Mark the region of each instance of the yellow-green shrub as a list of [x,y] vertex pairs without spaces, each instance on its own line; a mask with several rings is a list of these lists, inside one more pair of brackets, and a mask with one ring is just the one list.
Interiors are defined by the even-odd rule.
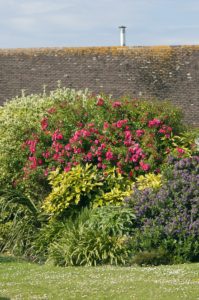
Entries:
[[77,205],[84,200],[91,199],[92,195],[97,192],[97,188],[103,185],[97,172],[97,168],[87,164],[85,167],[79,165],[73,168],[68,172],[60,172],[59,168],[51,172],[49,176],[49,180],[52,187],[52,191],[47,197],[44,202],[44,209],[49,213],[56,214],[60,214],[64,210],[70,206]]
[[148,173],[148,174],[137,177],[135,185],[139,190],[143,190],[147,188],[149,188],[156,189],[161,187],[162,183],[162,175],[160,174]]
[[86,206],[95,207],[107,205],[119,205],[123,202],[124,198],[131,194],[131,185],[128,179],[125,178],[120,174],[116,172],[115,168],[110,169],[103,173],[98,170],[97,167],[87,163],[85,166],[78,165],[74,167],[68,172],[62,172],[58,169],[50,173],[49,178],[50,185],[52,186],[52,192],[45,198],[43,206],[44,210],[51,215],[60,216],[62,212],[69,208]]

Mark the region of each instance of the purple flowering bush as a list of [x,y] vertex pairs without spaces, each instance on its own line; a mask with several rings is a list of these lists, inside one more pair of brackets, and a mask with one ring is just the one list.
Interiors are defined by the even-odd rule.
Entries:
[[169,166],[165,172],[165,176],[167,179],[160,189],[155,191],[150,189],[146,189],[142,191],[135,189],[131,197],[126,200],[128,205],[132,207],[136,216],[135,230],[132,240],[132,247],[135,254],[141,251],[154,251],[154,249],[163,249],[170,257],[170,261],[180,262],[187,261],[199,261],[199,156],[181,159],[169,158],[168,161]]

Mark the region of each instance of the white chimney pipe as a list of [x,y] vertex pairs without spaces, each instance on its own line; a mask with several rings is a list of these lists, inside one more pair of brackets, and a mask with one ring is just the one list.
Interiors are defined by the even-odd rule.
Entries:
[[119,27],[120,31],[120,46],[126,46],[125,36],[125,32],[126,26],[121,26]]

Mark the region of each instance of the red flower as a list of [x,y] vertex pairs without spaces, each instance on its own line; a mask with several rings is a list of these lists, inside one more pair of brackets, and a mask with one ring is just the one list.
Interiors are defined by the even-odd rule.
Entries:
[[130,171],[129,174],[130,177],[133,177],[134,173],[133,171]]
[[45,130],[48,126],[48,119],[49,118],[45,117],[41,120],[41,124],[42,130]]
[[104,104],[104,100],[102,98],[98,98],[96,105],[99,106],[103,106]]

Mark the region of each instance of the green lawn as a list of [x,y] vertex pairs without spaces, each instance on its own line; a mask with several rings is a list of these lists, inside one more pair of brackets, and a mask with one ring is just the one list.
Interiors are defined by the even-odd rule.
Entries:
[[168,266],[150,267],[113,267],[109,266],[103,267],[75,267],[63,268],[46,265],[42,266],[18,260],[8,257],[0,257],[0,299],[60,299],[77,299],[90,299],[95,300],[99,299],[122,300],[128,299],[145,300],[173,300],[182,299],[195,300],[199,299],[199,264],[189,264]]

